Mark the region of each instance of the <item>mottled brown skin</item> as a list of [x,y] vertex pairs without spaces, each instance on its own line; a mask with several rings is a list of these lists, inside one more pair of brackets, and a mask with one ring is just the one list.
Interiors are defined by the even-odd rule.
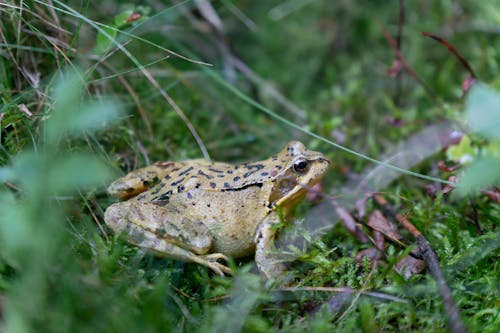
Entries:
[[182,162],[159,162],[131,173],[111,184],[107,191],[112,195],[129,200],[113,204],[105,211],[105,223],[114,230],[127,232],[131,243],[175,259],[202,264],[219,274],[231,273],[230,269],[216,260],[229,257],[238,258],[255,252],[256,265],[267,278],[276,277],[284,271],[284,266],[276,261],[272,254],[276,228],[272,227],[281,221],[276,209],[278,205],[285,220],[303,197],[309,188],[318,182],[328,170],[329,162],[323,154],[306,149],[302,143],[294,141],[289,143],[280,153],[263,161],[233,165],[222,163],[210,163],[200,160],[190,160]]

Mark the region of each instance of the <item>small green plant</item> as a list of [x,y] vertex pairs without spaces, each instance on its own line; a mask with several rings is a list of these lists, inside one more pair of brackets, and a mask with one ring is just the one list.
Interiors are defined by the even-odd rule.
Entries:
[[139,24],[148,18],[148,15],[150,11],[150,7],[138,6],[135,8],[129,8],[124,10],[116,15],[108,26],[101,27],[103,31],[99,31],[96,37],[96,44],[94,50],[95,53],[100,55],[105,53],[111,49],[113,45],[113,40],[118,37],[119,30],[128,28]]
[[36,323],[44,319],[51,306],[50,283],[52,274],[58,274],[58,263],[64,262],[65,253],[71,251],[67,244],[68,232],[65,222],[67,218],[67,202],[75,199],[74,195],[83,190],[87,190],[100,186],[111,177],[110,171],[100,159],[88,152],[71,150],[71,141],[91,136],[93,132],[110,122],[117,116],[120,106],[116,101],[110,99],[90,100],[82,100],[85,82],[80,72],[70,71],[60,76],[53,91],[49,105],[44,113],[44,119],[40,135],[31,147],[25,147],[24,151],[13,158],[10,165],[0,167],[0,181],[11,185],[15,191],[3,187],[0,192],[0,259],[13,269],[15,273],[7,292],[3,328],[4,332],[36,332]]
[[447,153],[448,159],[467,166],[459,183],[459,194],[463,195],[474,192],[487,186],[496,186],[500,185],[500,94],[486,85],[479,83],[472,87],[467,99],[465,110],[466,121],[472,133],[483,141],[477,142],[472,141],[470,136],[465,135],[458,144],[448,148]]

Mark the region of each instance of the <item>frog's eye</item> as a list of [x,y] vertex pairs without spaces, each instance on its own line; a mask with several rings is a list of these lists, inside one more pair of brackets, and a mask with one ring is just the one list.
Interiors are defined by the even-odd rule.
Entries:
[[306,172],[307,172],[308,169],[310,164],[309,165],[309,161],[305,159],[298,159],[298,160],[294,162],[293,169],[296,173],[302,174]]

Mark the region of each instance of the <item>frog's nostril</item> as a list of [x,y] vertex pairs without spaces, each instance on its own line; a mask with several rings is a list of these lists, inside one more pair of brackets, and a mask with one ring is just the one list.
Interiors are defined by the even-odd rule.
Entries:
[[320,157],[316,160],[320,163],[324,163],[329,164],[331,163],[330,160],[324,157]]

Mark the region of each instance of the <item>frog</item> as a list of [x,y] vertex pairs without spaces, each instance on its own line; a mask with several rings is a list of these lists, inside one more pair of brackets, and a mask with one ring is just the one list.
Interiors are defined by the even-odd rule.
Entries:
[[253,254],[257,268],[268,279],[279,278],[286,270],[285,264],[277,257],[274,243],[279,226],[292,221],[294,208],[301,202],[308,191],[324,177],[330,165],[328,158],[320,152],[309,150],[300,141],[291,141],[279,153],[261,161],[236,164],[217,162],[210,163],[201,159],[188,160],[176,162],[158,162],[131,172],[115,181],[107,189],[108,194],[122,200],[111,205],[105,210],[104,221],[115,233],[125,233],[128,242],[162,256],[206,266],[218,275],[232,274],[232,270],[221,261],[246,257]]

